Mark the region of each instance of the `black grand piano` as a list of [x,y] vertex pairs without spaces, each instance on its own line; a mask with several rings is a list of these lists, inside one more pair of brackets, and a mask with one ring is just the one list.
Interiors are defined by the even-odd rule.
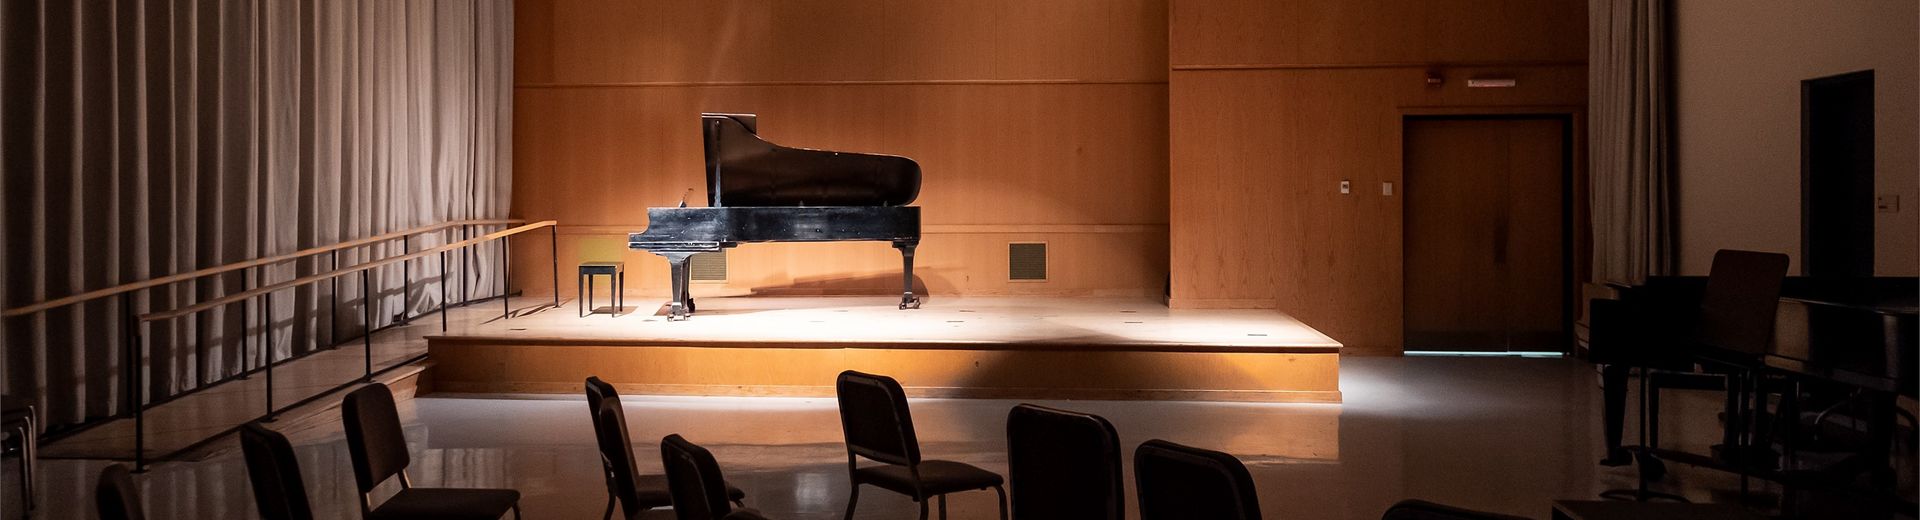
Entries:
[[696,310],[688,289],[690,282],[688,258],[696,253],[720,251],[743,243],[770,242],[887,241],[902,252],[904,288],[899,309],[919,308],[920,301],[912,292],[914,250],[920,238],[920,208],[907,205],[917,197],[920,185],[919,164],[905,157],[784,147],[764,140],[757,135],[757,118],[751,114],[702,113],[708,207],[656,207],[648,208],[648,229],[629,235],[629,248],[655,253],[670,261],[673,291],[669,320],[684,320]]

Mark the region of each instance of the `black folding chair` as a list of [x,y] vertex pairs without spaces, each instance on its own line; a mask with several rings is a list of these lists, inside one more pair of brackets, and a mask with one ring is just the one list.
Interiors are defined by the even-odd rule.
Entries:
[[729,502],[732,498],[716,461],[709,451],[675,434],[662,439],[661,454],[677,520],[767,520],[764,516],[751,509],[733,509]]
[[257,423],[247,423],[240,430],[240,440],[257,507],[263,520],[312,520],[313,516],[298,462],[291,444],[283,434],[264,428]]
[[1121,448],[1116,430],[1107,420],[1099,416],[1024,404],[1020,404],[1009,412],[1007,424],[1012,517],[1018,519],[1098,520],[1125,520],[1125,503]]
[[1190,447],[1156,439],[1142,444],[1135,451],[1135,473],[1142,520],[1259,520],[1261,516],[1255,488],[1250,475],[1241,462],[1226,453]]
[[[405,471],[411,461],[391,390],[382,383],[373,383],[347,394],[342,409],[346,436],[358,487],[363,519],[450,519],[495,520],[511,511],[517,520],[521,515],[517,505],[519,491],[503,489],[417,488],[412,486]],[[375,508],[372,502],[371,492],[381,484],[396,476],[402,489]]]
[[1476,511],[1419,500],[1409,499],[1396,503],[1383,515],[1381,520],[1528,520],[1521,517]]
[[130,473],[124,465],[112,464],[103,469],[96,488],[96,500],[97,512],[101,520],[145,520],[145,515],[138,490],[132,481]]
[[[928,517],[928,499],[938,497],[940,518],[946,519],[946,493],[992,488],[998,493],[1001,519],[1008,519],[1006,495],[1001,475],[961,462],[938,460],[922,460],[904,392],[898,382],[889,377],[849,371],[839,374],[836,385],[839,407],[848,453],[851,489],[845,518],[851,520],[858,498],[860,485],[868,484],[906,495],[919,504],[921,520]],[[879,466],[860,467],[857,462],[862,457],[884,464]]]
[[[674,505],[666,475],[639,474],[635,464],[624,412],[618,393],[611,385],[596,377],[588,377],[585,383],[585,390],[603,466],[603,472],[608,490],[608,497],[603,518],[612,519],[616,502],[621,506],[622,518],[637,519],[645,510]],[[744,499],[744,492],[730,485],[725,485],[729,500],[737,503]]]

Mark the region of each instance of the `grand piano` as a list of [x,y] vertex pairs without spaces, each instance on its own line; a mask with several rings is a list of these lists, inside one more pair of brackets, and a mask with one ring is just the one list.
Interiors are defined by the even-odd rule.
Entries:
[[[1746,373],[1750,383],[1727,389],[1726,427],[1714,453],[1703,455],[1658,448],[1658,387],[1709,389],[1693,374],[1655,374],[1649,413],[1641,448],[1656,458],[1721,469],[1778,482],[1792,489],[1845,490],[1862,508],[1912,510],[1911,500],[1888,496],[1895,482],[1890,456],[1897,429],[1898,399],[1915,399],[1920,387],[1920,279],[1891,277],[1852,279],[1785,277],[1772,310],[1774,318],[1760,351],[1726,352],[1687,343],[1688,330],[1696,323],[1708,280],[1700,277],[1654,276],[1639,286],[1616,286],[1617,306],[1593,302],[1591,357],[1657,369],[1734,364],[1720,373]],[[1625,388],[1618,379],[1608,381],[1606,420],[1609,448],[1619,443]],[[1816,451],[1836,449],[1849,453],[1842,458],[1797,457],[1803,446],[1819,438],[1832,443]],[[1657,479],[1664,472],[1656,460],[1643,460],[1642,479]],[[1854,487],[1860,473],[1868,484],[1864,490]],[[1600,310],[1612,310],[1603,322]]]
[[914,251],[920,238],[920,208],[908,205],[917,197],[921,178],[918,163],[905,157],[785,147],[763,140],[757,134],[757,117],[752,114],[704,113],[702,117],[708,207],[687,207],[684,198],[678,207],[648,207],[649,226],[642,232],[629,234],[629,248],[658,254],[670,261],[672,294],[668,318],[672,321],[685,320],[697,310],[688,289],[690,283],[689,258],[694,254],[720,251],[743,243],[777,242],[888,241],[903,254],[903,292],[898,308],[913,309],[921,306],[912,289]]

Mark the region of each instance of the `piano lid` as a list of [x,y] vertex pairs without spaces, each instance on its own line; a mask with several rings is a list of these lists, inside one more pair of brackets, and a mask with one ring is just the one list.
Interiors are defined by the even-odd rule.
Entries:
[[741,207],[904,206],[917,198],[921,178],[918,163],[900,156],[818,150],[781,146],[762,139],[757,135],[757,116],[750,114],[704,113],[702,117],[709,205],[715,207]]

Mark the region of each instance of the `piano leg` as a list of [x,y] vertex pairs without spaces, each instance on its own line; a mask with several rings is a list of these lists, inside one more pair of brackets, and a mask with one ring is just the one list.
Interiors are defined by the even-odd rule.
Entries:
[[688,292],[689,278],[688,259],[692,253],[661,253],[670,261],[672,284],[672,300],[669,305],[668,321],[682,321],[690,318],[691,310],[688,304]]
[[918,241],[894,241],[893,246],[901,251],[903,258],[903,294],[899,309],[920,309],[921,301],[913,292],[913,265],[915,249]]

